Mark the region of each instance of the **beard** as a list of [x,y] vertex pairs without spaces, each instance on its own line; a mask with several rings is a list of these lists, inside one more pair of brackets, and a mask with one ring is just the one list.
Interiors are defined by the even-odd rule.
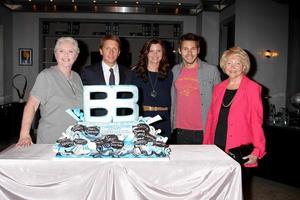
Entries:
[[197,57],[192,60],[188,59],[190,60],[187,60],[183,58],[183,61],[185,65],[191,65],[197,63],[198,57]]

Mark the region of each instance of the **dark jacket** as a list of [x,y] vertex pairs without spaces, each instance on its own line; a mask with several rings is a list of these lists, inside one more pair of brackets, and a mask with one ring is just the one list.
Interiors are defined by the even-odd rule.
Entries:
[[[83,85],[104,85],[106,84],[104,76],[102,67],[102,63],[100,62],[86,67],[82,70],[80,75],[82,80]],[[124,85],[132,83],[131,82],[131,71],[130,69],[125,67],[126,66],[119,65],[120,85]]]
[[[102,67],[102,63],[101,62],[86,67],[82,70],[80,75],[82,80],[83,85],[106,85],[106,84]],[[119,69],[119,78],[120,82],[119,85],[127,85],[131,84],[131,79],[132,73],[130,69],[125,67],[126,66],[118,65]],[[96,110],[91,110],[91,115],[96,116],[101,116],[106,115],[106,111],[102,109],[94,109]],[[93,93],[95,94],[91,94],[91,98],[94,99],[103,99],[107,97],[104,93]],[[119,114],[117,115],[126,115],[129,111],[122,109],[118,109],[117,113]],[[128,98],[126,93],[120,93],[120,97],[123,98]]]

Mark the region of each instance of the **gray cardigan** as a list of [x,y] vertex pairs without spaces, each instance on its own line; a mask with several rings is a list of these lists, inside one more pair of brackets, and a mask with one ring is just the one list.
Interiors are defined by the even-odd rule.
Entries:
[[[202,108],[202,110],[203,130],[205,130],[205,127],[210,104],[211,103],[213,88],[216,84],[220,82],[220,74],[216,66],[207,63],[198,59],[198,63],[200,63],[200,67],[198,73],[198,77],[200,85],[198,86],[201,88]],[[173,72],[173,82],[171,90],[171,98],[172,102],[171,107],[171,125],[172,129],[176,129],[175,128],[176,115],[175,117],[176,109],[176,95],[175,82],[179,75],[183,67],[183,63],[182,63],[175,65],[172,70]]]

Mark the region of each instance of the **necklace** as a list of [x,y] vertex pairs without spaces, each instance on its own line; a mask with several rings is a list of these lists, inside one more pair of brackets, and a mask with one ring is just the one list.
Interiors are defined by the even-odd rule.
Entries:
[[[226,92],[224,98],[222,102],[222,106],[226,108],[230,107],[233,102],[235,94],[236,94],[237,90],[230,90],[226,89]],[[227,105],[224,103],[224,100],[227,101],[230,99],[231,97],[231,99]]]
[[153,84],[152,80],[150,76],[150,74],[148,71],[148,76],[150,84],[152,89],[150,93],[150,95],[154,98],[156,98],[157,94],[156,90],[155,89],[157,82],[158,78],[158,74],[156,74],[156,76],[154,84]]
[[225,106],[224,102],[222,102],[222,106],[226,108],[231,106],[232,103],[234,98],[232,98],[230,102],[226,105]]

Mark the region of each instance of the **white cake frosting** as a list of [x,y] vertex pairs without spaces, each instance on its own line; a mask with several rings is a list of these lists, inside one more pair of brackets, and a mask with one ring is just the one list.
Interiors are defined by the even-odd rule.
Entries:
[[[77,124],[70,126],[62,135],[53,146],[53,150],[57,153],[55,157],[70,158],[157,158],[168,157],[171,150],[166,144],[167,138],[159,135],[160,130],[156,130],[150,124],[162,119],[158,116],[151,118],[138,117],[138,107],[136,103],[138,99],[137,97],[138,93],[136,86],[126,85],[120,86],[84,86],[84,121],[82,113],[77,110],[68,110],[69,114],[79,121]],[[95,108],[103,108],[108,110],[107,115],[99,117],[90,115],[90,109]],[[107,98],[99,100],[89,99],[91,92],[102,92],[107,93]],[[116,116],[116,108],[129,108],[133,110],[132,114],[125,116]],[[127,92],[132,93],[132,98],[124,99],[116,99],[116,92]]]

